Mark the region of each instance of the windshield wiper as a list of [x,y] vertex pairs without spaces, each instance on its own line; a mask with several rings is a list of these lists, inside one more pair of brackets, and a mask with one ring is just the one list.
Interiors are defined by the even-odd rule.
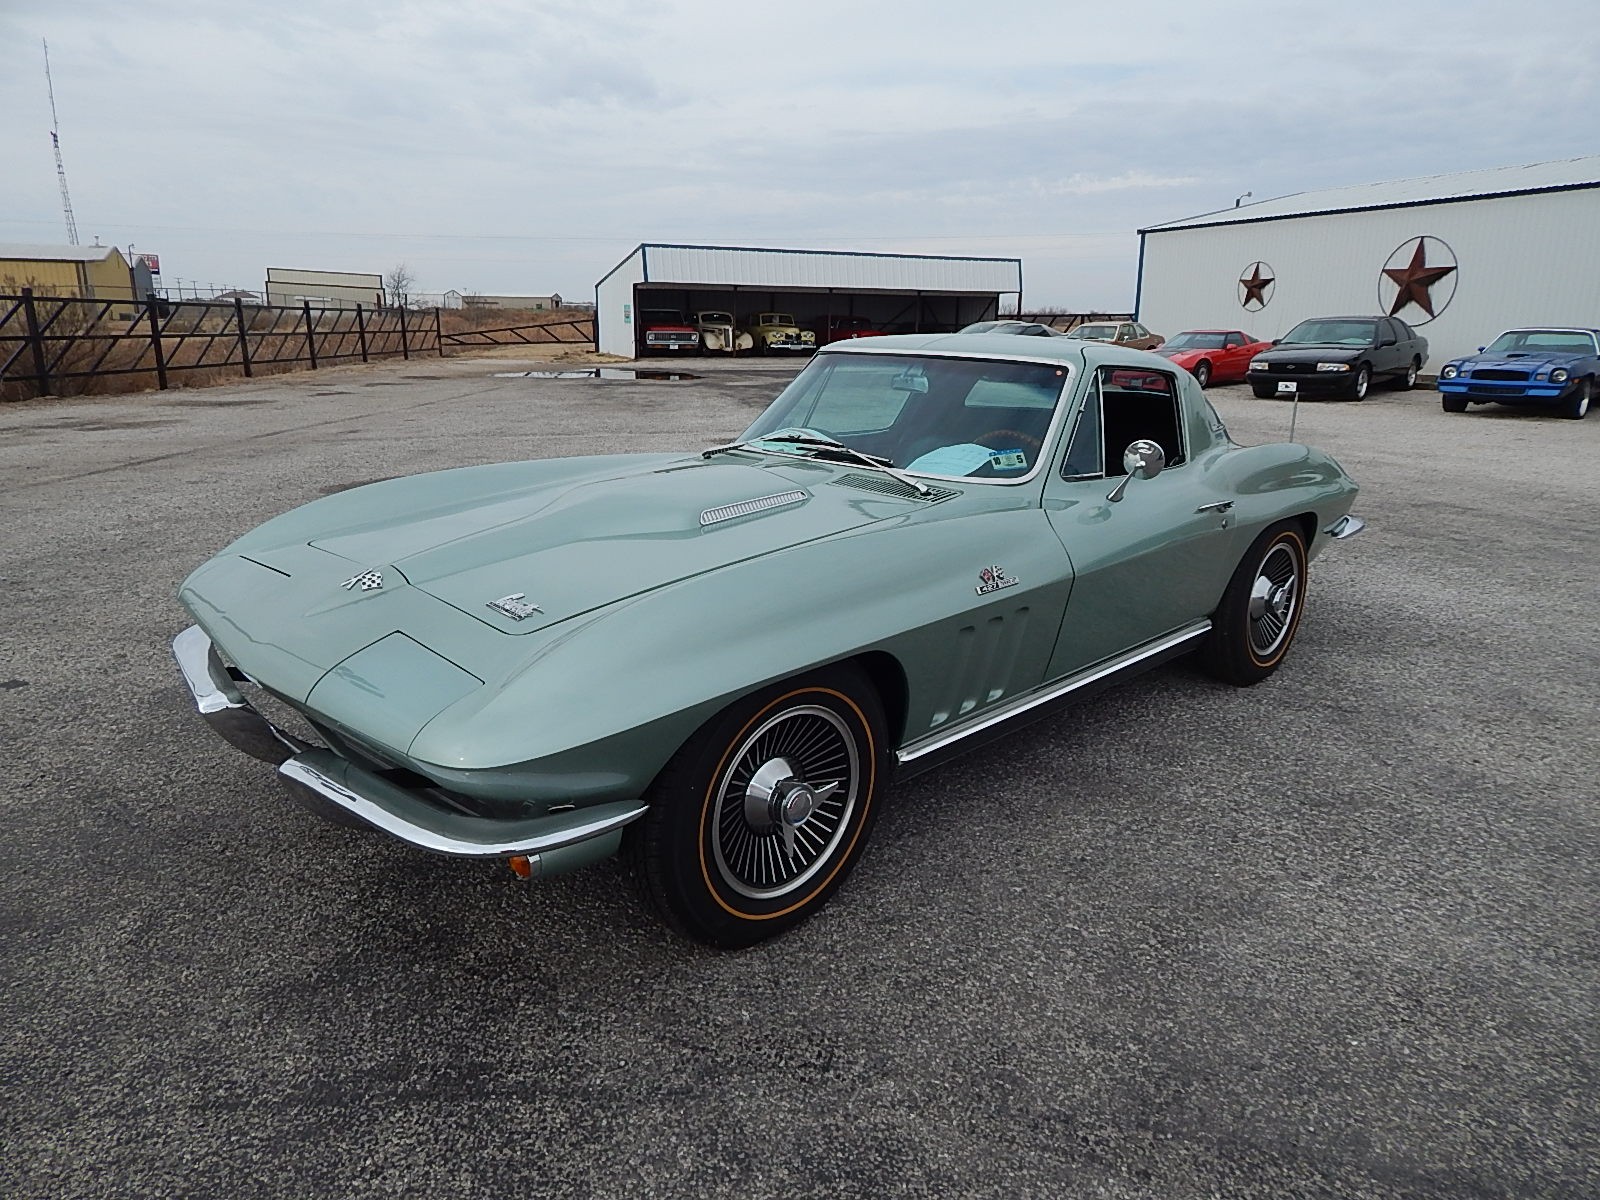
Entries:
[[831,456],[839,456],[887,474],[916,492],[920,496],[930,495],[932,489],[894,467],[891,459],[865,453],[835,439],[813,433],[793,433],[780,432],[744,441],[720,445],[701,452],[704,459],[715,454],[736,449],[760,449],[760,444],[777,442],[806,447],[819,457],[826,453]]

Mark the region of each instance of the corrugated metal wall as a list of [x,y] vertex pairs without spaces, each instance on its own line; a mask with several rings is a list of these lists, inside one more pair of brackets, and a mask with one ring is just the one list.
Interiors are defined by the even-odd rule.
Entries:
[[880,291],[1017,292],[1022,287],[1019,261],[957,258],[926,258],[754,249],[648,246],[644,247],[649,283],[704,283],[784,289],[791,288],[846,288]]
[[[1381,272],[1391,253],[1409,239],[1424,235],[1445,241],[1456,258],[1455,292],[1435,321],[1413,306],[1396,313],[1430,339],[1429,372],[1451,358],[1470,353],[1507,327],[1536,324],[1600,326],[1600,189],[1522,196],[1146,234],[1139,317],[1151,330],[1168,335],[1191,328],[1241,328],[1264,338],[1279,337],[1301,319],[1322,315],[1382,312]],[[1254,313],[1241,307],[1238,280],[1257,259],[1270,265],[1275,281],[1268,306]]]

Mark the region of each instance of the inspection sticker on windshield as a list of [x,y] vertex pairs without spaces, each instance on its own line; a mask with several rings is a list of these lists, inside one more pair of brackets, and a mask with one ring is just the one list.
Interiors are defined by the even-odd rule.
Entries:
[[1025,452],[1020,449],[997,451],[991,455],[989,461],[993,470],[1000,471],[1023,470],[1027,468],[1027,458]]

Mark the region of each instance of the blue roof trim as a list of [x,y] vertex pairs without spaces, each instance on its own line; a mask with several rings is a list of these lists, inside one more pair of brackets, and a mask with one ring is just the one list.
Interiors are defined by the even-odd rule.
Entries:
[[662,243],[645,243],[639,249],[676,249],[806,255],[811,256],[837,256],[863,258],[905,259],[947,262],[977,262],[1013,264],[1017,266],[1020,280],[1021,258],[956,255],[939,255],[804,249],[742,246],[728,246]]
[[1464,203],[1484,200],[1585,190],[1600,188],[1600,180],[1466,195],[1353,206],[1241,218],[1227,221],[1201,221],[1195,217],[1179,219],[1179,223],[1165,224],[1137,229],[1140,235],[1198,229],[1204,229],[1351,214],[1359,212],[1381,211]]

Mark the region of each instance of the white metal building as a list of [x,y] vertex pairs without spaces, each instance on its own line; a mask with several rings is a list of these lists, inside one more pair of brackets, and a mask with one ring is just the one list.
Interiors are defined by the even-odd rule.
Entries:
[[381,274],[275,268],[268,267],[266,272],[265,291],[267,305],[296,305],[308,300],[315,306],[331,308],[354,308],[358,303],[372,307],[381,307],[384,302],[384,286]]
[[1240,328],[1266,339],[1280,336],[1301,320],[1313,316],[1382,313],[1397,316],[1429,338],[1429,373],[1451,358],[1472,352],[1506,328],[1533,324],[1600,326],[1600,156],[1296,194],[1141,229],[1137,319],[1163,335],[1196,328]]
[[674,308],[684,312],[718,310],[731,312],[737,324],[748,314],[765,311],[792,313],[800,327],[814,327],[836,316],[865,316],[886,333],[949,330],[996,316],[1002,295],[1022,296],[1020,259],[956,257],[653,244],[642,244],[596,284],[596,344],[601,352],[631,357],[638,353],[636,313],[642,308]]

